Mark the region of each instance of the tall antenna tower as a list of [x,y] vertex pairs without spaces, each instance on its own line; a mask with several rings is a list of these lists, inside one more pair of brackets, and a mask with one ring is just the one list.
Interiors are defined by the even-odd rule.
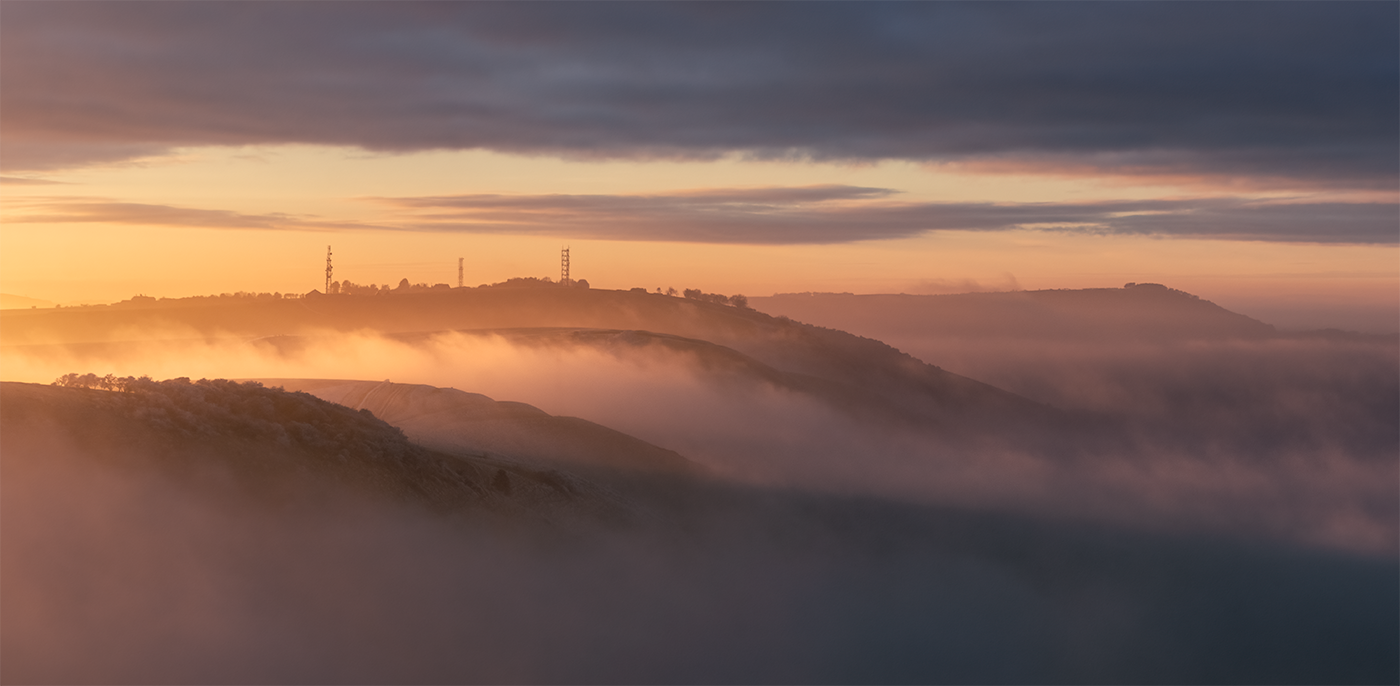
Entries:
[[328,245],[326,261],[325,276],[326,281],[324,293],[329,294],[332,281],[333,273],[331,246]]
[[459,257],[458,274],[458,288],[462,288],[464,285],[464,267],[463,269],[464,258]]
[[569,247],[564,247],[561,251],[561,276],[560,283],[566,286],[571,285],[570,272],[570,262]]

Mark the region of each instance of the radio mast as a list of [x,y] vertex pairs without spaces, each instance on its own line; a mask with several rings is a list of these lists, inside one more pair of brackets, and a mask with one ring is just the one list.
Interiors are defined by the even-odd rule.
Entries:
[[464,285],[464,271],[463,266],[464,258],[459,257],[458,280],[458,288],[462,288]]
[[570,272],[570,263],[569,248],[567,247],[561,249],[561,276],[560,283],[566,286],[571,285]]
[[331,246],[328,245],[327,252],[325,274],[325,293],[330,295],[330,289],[332,281],[333,272]]

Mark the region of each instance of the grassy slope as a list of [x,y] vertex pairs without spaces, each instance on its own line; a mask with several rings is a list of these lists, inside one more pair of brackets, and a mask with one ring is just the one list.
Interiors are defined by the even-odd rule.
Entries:
[[481,395],[423,385],[368,381],[293,379],[261,379],[265,384],[305,393],[354,409],[364,409],[404,431],[414,443],[452,453],[493,453],[518,462],[566,467],[599,467],[626,470],[680,474],[697,473],[700,468],[676,453],[597,424],[573,417],[555,417],[529,405],[515,402],[498,402]]
[[371,415],[304,394],[236,382],[176,380],[144,383],[132,393],[0,381],[0,439],[7,471],[40,462],[53,453],[75,454],[87,460],[138,471],[155,470],[206,485],[237,484],[237,491],[276,500],[299,498],[307,488],[344,488],[445,511],[484,510],[533,513],[544,516],[617,507],[585,482],[563,474],[479,456],[445,454],[411,443],[401,430]]

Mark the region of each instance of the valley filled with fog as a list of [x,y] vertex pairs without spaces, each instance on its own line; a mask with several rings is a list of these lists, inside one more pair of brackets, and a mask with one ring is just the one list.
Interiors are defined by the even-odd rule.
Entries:
[[1400,386],[1396,338],[1335,332],[1285,333],[1176,290],[1145,285],[1120,289],[936,296],[789,295],[750,299],[752,309],[659,294],[545,286],[285,299],[172,300],[3,313],[3,361],[5,681],[296,681],[857,681],[1370,681],[1395,679]]

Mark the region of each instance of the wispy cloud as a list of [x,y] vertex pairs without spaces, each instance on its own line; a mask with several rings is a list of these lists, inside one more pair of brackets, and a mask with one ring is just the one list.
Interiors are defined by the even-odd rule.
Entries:
[[248,213],[226,210],[116,201],[104,198],[17,198],[6,202],[5,220],[9,225],[67,223],[166,226],[212,229],[319,230],[373,230],[538,235],[611,240],[738,244],[831,244],[910,237],[934,231],[1000,231],[1020,229],[1112,235],[1147,235],[1240,240],[1328,243],[1393,244],[1400,240],[1400,209],[1392,203],[1283,203],[1214,198],[1073,203],[968,203],[899,201],[895,190],[838,185],[688,190],[655,194],[582,195],[522,195],[480,194],[362,199],[387,211],[377,220],[361,221],[282,213]]
[[1085,203],[939,203],[898,201],[893,190],[844,186],[817,186],[790,188],[713,189],[662,194],[622,195],[503,195],[489,194],[371,199],[405,213],[402,220],[408,228],[423,230],[585,236],[589,238],[751,244],[833,243],[907,237],[938,230],[991,231],[1021,229],[1254,240],[1332,243],[1395,243],[1400,237],[1396,205],[1383,203],[1268,203],[1229,199],[1158,200]]
[[361,223],[330,221],[308,216],[279,213],[251,214],[219,209],[203,209],[156,204],[121,202],[98,198],[51,198],[21,200],[7,204],[5,222],[10,224],[98,223],[122,225],[171,226],[197,228],[234,229],[329,230],[386,228]]

